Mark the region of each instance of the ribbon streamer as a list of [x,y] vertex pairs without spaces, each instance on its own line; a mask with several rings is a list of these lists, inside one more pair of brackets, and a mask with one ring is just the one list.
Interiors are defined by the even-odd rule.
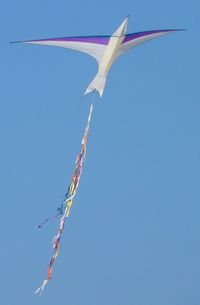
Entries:
[[[83,163],[85,159],[86,153],[86,148],[89,130],[90,124],[93,108],[93,104],[91,104],[88,118],[87,125],[85,131],[84,136],[81,143],[81,149],[76,159],[75,168],[75,170],[72,176],[72,181],[65,195],[64,203],[65,209],[63,214],[61,218],[59,228],[56,235],[53,240],[53,254],[50,261],[48,265],[47,275],[46,279],[42,282],[42,284],[35,292],[35,294],[39,293],[41,294],[44,289],[46,285],[52,278],[52,276],[53,266],[59,253],[59,251],[61,236],[63,232],[65,224],[66,221],[69,216],[71,208],[73,203],[73,199],[77,191],[78,186],[80,181],[80,179],[83,169]],[[40,225],[42,225],[47,221],[47,219]]]

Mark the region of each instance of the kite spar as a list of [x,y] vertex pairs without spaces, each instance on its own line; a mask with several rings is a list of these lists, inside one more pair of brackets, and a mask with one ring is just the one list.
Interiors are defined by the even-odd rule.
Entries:
[[69,216],[74,197],[77,191],[83,169],[83,165],[86,155],[86,149],[88,136],[92,114],[93,108],[93,104],[91,104],[88,117],[87,125],[85,131],[84,136],[81,143],[81,149],[76,159],[74,172],[72,176],[72,180],[65,195],[64,202],[64,212],[61,218],[60,223],[57,234],[54,238],[53,241],[53,254],[50,261],[48,265],[47,276],[44,280],[41,285],[35,292],[35,294],[39,293],[41,294],[44,289],[46,285],[52,278],[52,276],[53,266],[56,260],[59,253],[60,242],[66,221]]

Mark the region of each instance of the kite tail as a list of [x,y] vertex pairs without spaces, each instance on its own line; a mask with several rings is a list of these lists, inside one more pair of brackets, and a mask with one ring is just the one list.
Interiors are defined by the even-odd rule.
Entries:
[[[64,229],[65,223],[70,213],[71,207],[73,203],[73,199],[77,191],[83,169],[83,163],[85,159],[86,153],[86,148],[89,130],[92,114],[93,108],[93,104],[91,104],[84,136],[81,142],[81,149],[76,159],[75,168],[74,172],[72,176],[72,180],[65,195],[64,204],[64,211],[62,216],[60,220],[60,224],[58,229],[57,234],[53,239],[53,254],[48,265],[47,276],[44,280],[41,285],[35,292],[35,294],[39,294],[41,295],[46,285],[52,278],[53,266],[56,260],[59,253],[60,243],[61,237]],[[46,219],[40,226],[41,226],[50,219]]]
[[48,280],[44,280],[42,284],[34,293],[34,294],[38,294],[39,293],[41,295],[45,287],[48,282]]
[[46,223],[57,218],[58,216],[63,214],[62,210],[61,209],[61,208],[56,209],[58,210],[58,213],[53,216],[50,217],[45,219],[45,220],[38,225],[38,228],[42,228],[45,224]]
[[58,213],[53,216],[50,217],[45,219],[45,220],[38,225],[38,228],[42,228],[45,224],[46,223],[55,219],[59,216],[64,214],[66,199],[68,199],[68,200],[73,198],[73,196],[72,196],[69,198],[65,197],[67,196],[65,194],[64,200],[60,207],[57,208]]

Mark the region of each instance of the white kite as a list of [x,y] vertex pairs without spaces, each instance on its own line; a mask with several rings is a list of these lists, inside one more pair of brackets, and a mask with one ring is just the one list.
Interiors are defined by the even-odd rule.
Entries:
[[131,49],[145,42],[172,32],[179,31],[182,29],[155,30],[146,31],[126,34],[128,22],[128,16],[113,34],[114,35],[92,36],[78,36],[74,37],[54,38],[34,40],[20,41],[19,42],[34,44],[55,46],[60,47],[71,49],[85,53],[95,58],[98,64],[98,71],[96,75],[86,90],[85,94],[92,92],[97,91],[101,97],[103,93],[108,73],[112,65],[117,58]]
[[[85,94],[92,92],[98,92],[101,98],[103,93],[108,73],[112,65],[117,58],[131,49],[149,40],[178,30],[173,29],[165,30],[155,30],[126,34],[128,20],[128,16],[111,36],[84,36],[45,39],[22,41],[21,42],[33,44],[46,45],[62,47],[71,49],[85,53],[95,58],[98,64],[98,72],[86,90]],[[72,176],[72,180],[65,195],[64,200],[61,205],[57,210],[57,214],[53,217],[45,219],[39,226],[39,229],[49,220],[61,215],[60,224],[56,235],[53,241],[53,253],[48,265],[47,276],[35,293],[42,293],[46,284],[51,280],[52,276],[53,268],[59,253],[61,237],[64,231],[65,224],[70,212],[74,197],[77,191],[83,168],[83,164],[86,154],[86,148],[90,124],[93,109],[93,105],[91,105],[86,128],[82,142],[81,150],[77,157],[74,172]]]

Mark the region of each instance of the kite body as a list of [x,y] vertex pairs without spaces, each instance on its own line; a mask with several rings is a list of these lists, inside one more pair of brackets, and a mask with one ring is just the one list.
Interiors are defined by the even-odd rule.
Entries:
[[158,37],[162,36],[171,32],[177,31],[180,29],[159,30],[155,30],[126,34],[127,27],[128,23],[128,16],[111,36],[107,35],[101,36],[78,36],[74,37],[54,38],[34,40],[22,41],[18,41],[20,42],[34,44],[54,46],[66,48],[74,50],[85,53],[95,58],[98,64],[98,71],[95,77],[86,90],[85,94],[96,91],[99,93],[100,97],[102,97],[108,73],[113,63],[117,58],[131,49],[145,42]]
[[125,33],[127,28],[128,18],[126,18],[120,26],[114,33],[110,38],[106,47],[103,53],[101,62],[99,63],[99,67],[98,72],[94,79],[86,90],[85,94],[95,91],[95,90],[98,91],[99,95],[102,96],[104,89],[106,81],[107,75],[114,61],[117,57],[120,46],[124,38]]

